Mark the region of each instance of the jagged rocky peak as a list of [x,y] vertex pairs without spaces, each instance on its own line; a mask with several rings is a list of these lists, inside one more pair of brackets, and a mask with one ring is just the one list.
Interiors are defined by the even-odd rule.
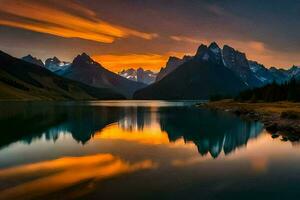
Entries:
[[27,59],[34,59],[34,57],[30,54],[27,55],[21,58],[24,60]]
[[45,67],[49,70],[59,75],[63,75],[71,65],[71,63],[62,61],[60,60],[55,56],[52,58],[50,58],[46,59],[45,63]]
[[73,59],[73,63],[80,63],[93,64],[95,63],[89,55],[85,53],[81,53],[83,54],[76,56],[74,60]]
[[198,47],[195,57],[202,57],[206,52],[207,54],[208,48],[206,45],[202,44]]
[[222,57],[221,50],[217,44],[217,43],[214,42],[207,46],[203,44],[200,45],[195,56],[196,59],[199,60],[204,61],[208,61],[216,63],[221,64],[222,60]]
[[150,84],[154,82],[156,78],[157,74],[153,72],[150,70],[145,70],[141,67],[137,69],[136,70],[132,68],[128,69],[125,69],[120,72],[118,72],[119,75],[128,79],[134,81],[140,82],[146,84]]
[[256,61],[249,60],[248,62],[251,70],[255,73],[261,69],[263,69],[268,70],[264,67],[265,66],[261,64]]
[[274,72],[277,71],[282,71],[282,72],[286,70],[279,68],[273,66],[269,68],[269,70]]
[[46,68],[47,67],[54,64],[57,65],[58,65],[62,62],[55,56],[52,58],[50,58],[46,59],[45,64]]
[[226,63],[229,68],[237,66],[249,68],[248,59],[247,61],[246,54],[238,51],[231,47],[227,45],[224,45],[223,50],[223,56]]
[[211,60],[214,55],[213,54],[207,46],[203,44],[201,44],[198,49],[196,53],[195,58],[196,60],[207,61]]
[[144,69],[140,67],[137,69],[137,73],[143,73],[144,71]]
[[185,62],[184,60],[177,57],[171,56],[168,60],[165,67],[163,68],[161,68],[160,72],[157,74],[156,81],[158,81],[162,79],[167,75],[173,71],[179,66]]
[[172,71],[173,70],[179,66],[179,65],[183,64],[184,61],[181,59],[177,57],[171,56],[168,60],[165,68],[164,69]]
[[122,71],[118,72],[119,75],[124,74],[131,74],[135,73],[135,69],[131,68],[127,69],[123,69]]
[[249,62],[247,58],[246,59],[246,54],[239,51],[227,45],[224,45],[223,50],[223,59],[226,67],[230,69],[244,81],[244,83],[250,87],[259,87],[263,85],[263,83],[253,72],[250,68]]
[[52,61],[57,63],[61,62],[55,55],[52,59]]
[[212,42],[209,46],[208,48],[215,53],[220,53],[221,51],[221,50],[217,43],[216,42]]
[[223,63],[225,66],[225,64],[222,59],[222,51],[221,49],[216,42],[212,42],[209,46],[208,48],[209,48],[211,52],[213,52],[215,56],[216,62],[220,64]]
[[87,60],[91,60],[91,57],[86,53],[82,53],[80,56],[81,59]]
[[300,67],[294,65],[289,69],[286,71],[288,72],[290,76],[298,76],[300,73]]
[[299,70],[300,68],[299,66],[294,65],[289,69],[294,70]]
[[171,65],[175,63],[181,62],[181,59],[177,57],[173,56],[170,56],[167,62],[167,65],[165,66]]
[[261,64],[256,61],[248,60],[249,65],[251,70],[254,74],[263,84],[267,84],[272,82],[274,81],[274,77],[271,72],[271,71],[267,69],[264,65]]
[[33,57],[33,56],[29,54],[29,55],[22,57],[22,61],[23,60],[30,63],[44,67],[44,62],[43,64],[42,60],[38,59],[39,58]]
[[193,57],[194,56],[184,55],[182,59],[184,62],[191,60]]
[[164,68],[162,68],[162,70],[166,68],[168,68],[173,69],[187,61],[191,60],[193,58],[192,56],[184,55],[182,59],[179,58],[174,56],[170,56],[166,64],[166,67]]

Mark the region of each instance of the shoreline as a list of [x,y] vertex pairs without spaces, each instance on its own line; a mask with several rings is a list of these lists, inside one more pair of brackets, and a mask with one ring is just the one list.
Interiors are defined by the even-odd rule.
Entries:
[[231,113],[233,114],[249,120],[259,121],[263,123],[266,130],[270,133],[275,137],[278,135],[287,135],[296,140],[300,140],[300,103],[283,102],[261,103],[244,103],[238,102],[231,100],[220,100],[222,101],[210,102],[198,105],[200,107],[201,107],[213,110],[217,110]]

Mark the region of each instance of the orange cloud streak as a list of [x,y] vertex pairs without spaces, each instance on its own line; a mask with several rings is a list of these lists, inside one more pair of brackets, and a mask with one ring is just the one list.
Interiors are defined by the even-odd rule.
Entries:
[[[2,13],[0,20],[0,25],[10,26],[34,31],[44,33],[50,34],[67,38],[78,38],[96,41],[96,42],[111,43],[118,38],[124,38],[132,36],[148,40],[149,40],[159,36],[155,33],[147,33],[108,23],[99,19],[94,12],[80,5],[68,0],[63,0],[55,5],[62,6],[60,7],[55,7],[52,2],[36,0],[3,0],[0,9],[0,14]],[[81,16],[75,15],[76,11],[78,11],[85,16]]]

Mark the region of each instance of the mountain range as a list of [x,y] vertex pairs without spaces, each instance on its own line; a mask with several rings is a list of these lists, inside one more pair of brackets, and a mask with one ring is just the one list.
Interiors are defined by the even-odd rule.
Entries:
[[[131,98],[133,94],[136,90],[140,89],[146,86],[144,83],[131,80],[129,80],[106,69],[100,64],[96,62],[89,56],[85,53],[82,54],[75,57],[72,63],[61,61],[56,57],[46,59],[45,64],[39,65],[62,77],[73,80],[78,81],[93,87],[100,88],[107,88],[115,91],[123,95],[127,98]],[[26,57],[30,59],[24,59],[24,56],[22,59],[33,64],[37,64],[40,60],[30,55]]]
[[149,86],[135,93],[134,98],[141,99],[206,99],[215,94],[224,95],[235,95],[240,91],[246,89],[247,85],[231,70],[223,65],[222,60],[220,60],[217,54],[208,47],[202,44],[198,49],[196,54],[194,57],[180,65],[160,80]]
[[9,100],[13,99],[32,100],[82,100],[105,99],[124,99],[124,96],[108,88],[95,88],[77,81],[73,81],[59,76],[42,66],[19,59],[13,57],[1,51],[0,52],[0,99],[4,99]]
[[157,75],[158,74],[150,70],[144,70],[143,68],[139,68],[135,70],[136,69],[131,68],[130,69],[119,71],[121,72],[118,72],[119,75],[130,80],[140,82],[148,85],[154,83],[156,79]]
[[64,73],[71,65],[71,63],[63,61],[60,61],[57,57],[53,56],[55,57],[46,59],[45,64],[45,68],[46,68],[51,71],[59,75],[65,74]]
[[108,70],[85,53],[76,56],[72,62],[61,61],[56,57],[46,59],[44,64],[39,58],[28,55],[20,59],[15,58],[3,52],[0,55],[0,72],[1,98],[8,99],[118,99],[122,98],[149,99],[207,99],[213,95],[233,96],[246,89],[260,87],[272,82],[283,83],[289,80],[293,77],[300,80],[300,67],[294,66],[287,70],[273,67],[267,68],[258,62],[247,59],[245,54],[225,44],[221,49],[215,41],[208,46],[201,44],[194,56],[185,56],[182,58],[170,57],[165,66],[157,73],[140,68],[136,70],[134,69],[123,70],[117,74]]
[[64,73],[60,76],[70,79],[82,82],[88,85],[95,87],[102,87],[112,89],[125,96],[130,99],[136,90],[140,89],[146,86],[146,85],[142,83],[129,80],[106,69],[100,64],[96,62],[92,59],[85,53],[82,54],[77,56],[73,61],[70,67],[64,71]]
[[60,61],[55,55],[53,58],[49,58],[45,60],[45,65],[42,60],[32,56],[32,55],[29,54],[29,55],[22,57],[21,59],[25,61],[39,66],[44,67],[53,72],[59,75],[63,74],[65,70],[71,66],[71,63],[63,61]]
[[166,67],[162,67],[159,73],[157,74],[156,81],[159,81],[174,70],[179,66],[186,62],[187,61],[188,61],[193,57],[188,56],[184,56],[182,59],[172,56],[170,56],[166,64]]
[[184,56],[182,59],[174,57],[170,57],[165,68],[162,68],[158,74],[155,83],[136,92],[133,98],[140,99],[206,99],[211,96],[218,95],[230,96],[235,95],[239,92],[246,89],[260,87],[269,83],[275,82],[282,83],[289,80],[293,77],[300,78],[300,68],[295,66],[288,70],[278,69],[273,67],[269,69],[255,61],[248,60],[245,53],[240,52],[225,44],[222,50],[215,41],[208,46],[204,45],[200,45],[195,56]]
[[29,55],[22,57],[21,59],[25,61],[39,66],[44,67],[44,62],[43,64],[42,60],[32,56],[32,55],[29,54]]

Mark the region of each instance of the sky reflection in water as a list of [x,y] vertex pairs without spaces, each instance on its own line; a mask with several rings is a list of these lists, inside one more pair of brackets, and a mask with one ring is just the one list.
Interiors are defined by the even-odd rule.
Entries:
[[[141,107],[135,106],[142,102],[116,102],[109,104],[101,102],[93,102],[88,104],[62,103],[58,104],[36,103],[7,103],[2,109],[12,106],[9,112],[1,112],[0,175],[0,199],[11,199],[54,198],[63,195],[70,198],[85,198],[109,197],[114,198],[130,196],[136,198],[153,198],[157,197],[172,198],[179,198],[188,194],[192,197],[200,197],[218,199],[220,195],[225,196],[234,190],[236,197],[242,197],[250,190],[259,190],[263,194],[268,192],[257,185],[264,183],[254,184],[245,180],[252,178],[255,182],[261,179],[270,184],[264,176],[271,173],[277,178],[284,174],[277,174],[277,167],[293,170],[290,166],[293,162],[299,163],[299,149],[289,142],[284,143],[278,139],[272,139],[270,135],[264,132],[260,123],[256,122],[248,122],[229,114],[197,109],[192,106],[185,106],[192,103],[143,102]],[[278,164],[285,159],[285,165]]]

